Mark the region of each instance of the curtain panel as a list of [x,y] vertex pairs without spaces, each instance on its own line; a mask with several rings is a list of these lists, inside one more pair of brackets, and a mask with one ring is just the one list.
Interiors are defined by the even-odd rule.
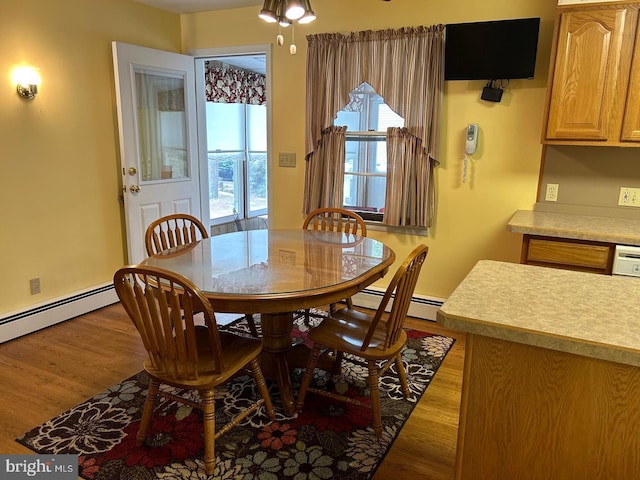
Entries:
[[259,105],[266,105],[266,76],[259,73],[247,71],[227,66],[218,66],[205,62],[205,89],[206,101],[221,103],[235,103]]
[[[423,227],[432,226],[435,194],[433,180],[430,173],[438,162],[444,74],[444,24],[429,27],[407,27],[395,30],[365,31],[343,34],[333,33],[308,36],[306,105],[305,157],[307,161],[307,169],[316,170],[315,163],[319,146],[328,127],[332,124],[337,112],[350,102],[349,93],[364,82],[370,84],[392,109],[405,119],[405,134],[399,137],[400,141],[413,143],[414,147],[407,146],[390,151],[392,155],[399,151],[409,152],[403,161],[388,159],[395,167],[387,173],[387,182],[392,181],[394,192],[401,186],[400,197],[386,195],[384,224]],[[305,213],[318,206],[342,206],[331,204],[329,198],[315,198],[310,194],[305,194]],[[395,202],[418,206],[424,198],[426,203],[410,214]],[[415,161],[429,164],[415,169],[421,176],[405,172]],[[397,215],[386,215],[387,211],[403,211]],[[313,187],[307,182],[305,191]],[[426,193],[417,193],[426,188]],[[397,168],[404,164],[402,171]]]
[[314,155],[314,160],[306,164],[305,176],[304,205],[307,213],[317,208],[326,207],[342,207],[344,186],[345,159],[346,155],[345,140],[346,126],[329,126],[322,132],[322,136]]
[[385,224],[400,226],[425,226],[421,220],[428,218],[433,218],[434,194],[433,169],[435,163],[430,158],[422,147],[417,137],[410,134],[406,128],[390,127],[387,132],[387,171],[386,198],[397,200],[385,204]]

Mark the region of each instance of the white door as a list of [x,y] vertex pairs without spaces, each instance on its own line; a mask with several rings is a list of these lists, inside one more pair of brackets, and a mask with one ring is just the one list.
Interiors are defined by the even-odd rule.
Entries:
[[189,213],[200,218],[200,187],[198,169],[198,140],[196,112],[194,57],[120,43],[112,42],[119,128],[120,152],[128,253],[129,263],[138,263],[147,256],[144,244],[144,234],[148,224],[159,217],[175,213]]

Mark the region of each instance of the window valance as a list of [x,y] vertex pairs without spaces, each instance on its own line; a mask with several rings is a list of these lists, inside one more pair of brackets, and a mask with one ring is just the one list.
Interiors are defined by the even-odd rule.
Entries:
[[206,101],[222,103],[238,103],[258,105],[266,105],[266,79],[265,75],[236,68],[229,66],[221,66],[215,65],[210,62],[205,62],[205,89]]

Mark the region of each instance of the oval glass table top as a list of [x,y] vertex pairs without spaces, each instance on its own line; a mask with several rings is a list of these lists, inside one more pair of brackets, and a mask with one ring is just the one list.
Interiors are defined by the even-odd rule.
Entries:
[[346,287],[389,267],[395,259],[395,253],[381,242],[367,237],[348,235],[341,233],[299,229],[289,230],[270,229],[233,232],[211,237],[194,243],[173,248],[145,259],[144,264],[167,269],[181,274],[191,280],[207,295],[276,296],[282,295],[295,296],[336,287]]

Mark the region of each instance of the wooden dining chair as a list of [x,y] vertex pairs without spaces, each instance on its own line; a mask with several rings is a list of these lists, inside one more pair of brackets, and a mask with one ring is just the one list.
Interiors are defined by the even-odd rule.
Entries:
[[367,232],[366,225],[362,217],[355,212],[341,208],[326,207],[316,209],[310,212],[305,219],[303,224],[303,228],[317,230],[342,232],[348,234],[366,236]]
[[[308,332],[308,338],[314,343],[301,384],[296,404],[296,411],[301,413],[307,392],[310,391],[353,404],[362,405],[372,408],[373,414],[373,426],[376,436],[381,437],[382,431],[381,408],[379,386],[380,375],[387,371],[391,365],[395,365],[405,398],[409,398],[410,392],[402,360],[401,353],[407,339],[403,326],[419,274],[428,252],[427,245],[420,245],[406,258],[395,274],[389,285],[375,314],[371,315],[348,308],[340,309]],[[368,364],[368,383],[370,394],[370,402],[368,403],[331,391],[317,389],[310,386],[315,369],[322,351],[335,353],[334,373],[339,373],[342,359],[345,353],[362,358]],[[389,315],[385,314],[386,307],[393,296],[393,301]]]
[[[153,255],[177,246],[190,244],[205,238],[209,237],[207,230],[203,223],[197,218],[189,214],[183,213],[177,213],[158,218],[149,224],[145,233],[145,247],[149,256]],[[251,335],[255,337],[259,337],[259,335],[253,315],[246,313],[245,318]]]
[[[204,461],[207,474],[213,474],[215,465],[214,441],[263,404],[268,417],[273,421],[276,416],[258,360],[263,347],[260,340],[218,331],[213,310],[209,301],[192,282],[178,274],[154,267],[129,266],[119,269],[114,275],[114,284],[117,295],[138,332],[148,353],[143,367],[151,378],[136,439],[136,446],[143,446],[158,395],[163,395],[180,402],[202,409],[204,426]],[[245,370],[251,375],[256,383],[260,398],[233,418],[219,431],[215,432],[214,389],[223,384],[239,372]],[[160,391],[161,384],[199,392],[200,402]],[[194,321],[196,311],[204,314],[205,326],[197,326]]]
[[195,242],[209,236],[206,228],[202,222],[197,218],[191,215],[184,213],[177,213],[161,217],[150,223],[145,232],[145,245],[147,253],[150,256],[170,248]]
[[[303,223],[303,229],[341,232],[348,235],[359,236],[366,236],[367,232],[366,224],[361,216],[355,212],[341,208],[329,207],[314,209],[308,214]],[[306,309],[304,313],[306,318],[304,320],[306,325],[310,325],[310,309]],[[344,300],[348,308],[353,308],[353,303],[350,297]],[[335,303],[329,306],[331,314],[335,309]]]

